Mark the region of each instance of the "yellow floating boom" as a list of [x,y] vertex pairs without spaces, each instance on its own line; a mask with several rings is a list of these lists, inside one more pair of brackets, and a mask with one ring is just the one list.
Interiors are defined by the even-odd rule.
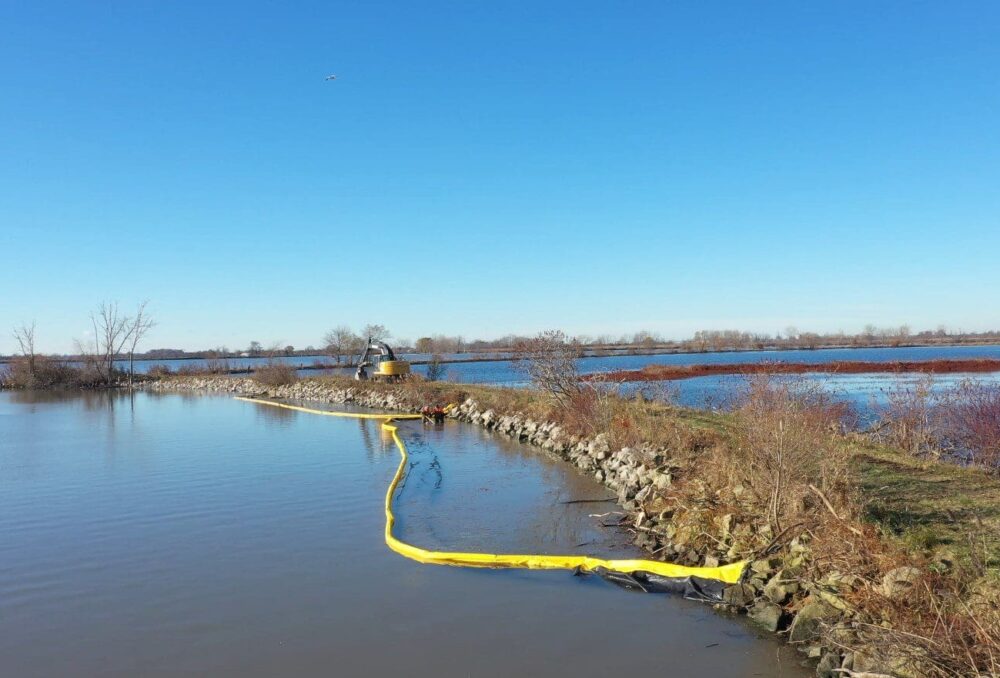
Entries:
[[745,561],[714,567],[692,567],[657,561],[638,559],[604,559],[587,556],[568,555],[564,556],[522,554],[500,554],[433,551],[402,542],[393,535],[395,519],[392,509],[393,498],[399,483],[404,476],[408,457],[407,451],[396,426],[390,422],[394,419],[422,419],[421,414],[378,414],[335,412],[303,407],[254,398],[237,397],[238,400],[314,414],[338,417],[382,420],[382,429],[390,434],[401,456],[399,464],[385,496],[385,542],[390,549],[411,560],[428,564],[485,568],[551,569],[594,571],[603,570],[628,575],[647,573],[671,579],[695,578],[733,584],[739,581],[746,565]]

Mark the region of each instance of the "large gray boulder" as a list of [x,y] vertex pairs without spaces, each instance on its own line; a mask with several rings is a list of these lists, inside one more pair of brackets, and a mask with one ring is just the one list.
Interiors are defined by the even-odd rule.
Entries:
[[789,641],[793,643],[801,643],[810,642],[816,639],[820,628],[823,622],[837,618],[841,614],[838,610],[821,599],[812,596],[807,598],[805,603],[793,620],[789,629]]
[[782,611],[781,607],[773,603],[762,600],[754,604],[748,612],[748,617],[761,627],[770,632],[776,632],[780,626],[782,615]]

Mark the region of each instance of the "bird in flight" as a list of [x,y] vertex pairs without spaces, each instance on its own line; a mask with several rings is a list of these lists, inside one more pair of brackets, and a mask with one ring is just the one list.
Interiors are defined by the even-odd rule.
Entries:
[[337,75],[333,74],[326,77],[325,80],[328,81],[336,80],[337,79]]

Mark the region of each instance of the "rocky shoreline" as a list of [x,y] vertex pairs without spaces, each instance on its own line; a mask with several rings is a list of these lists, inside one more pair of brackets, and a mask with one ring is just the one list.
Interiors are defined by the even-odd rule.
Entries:
[[[470,397],[449,412],[452,418],[479,426],[545,450],[576,466],[615,493],[627,517],[621,525],[634,533],[636,543],[657,558],[682,564],[714,566],[746,556],[758,528],[742,516],[731,513],[718,516],[694,506],[679,512],[664,501],[674,482],[675,467],[670,450],[649,447],[613,449],[604,434],[586,440],[567,434],[554,422],[537,421],[516,413],[500,413],[482,407]],[[726,588],[722,610],[747,615],[762,629],[782,636],[815,662],[817,675],[827,678],[844,675],[891,676],[914,676],[903,660],[891,666],[879,665],[861,650],[850,607],[840,595],[855,584],[850,574],[830,571],[817,578],[815,570],[804,567],[809,558],[808,535],[794,537],[779,553],[761,554],[751,562],[744,582]],[[310,380],[270,388],[250,379],[188,377],[148,382],[143,387],[153,391],[194,391],[354,405],[414,413],[427,403],[415,402],[405,389],[346,387]],[[903,598],[921,573],[913,568],[901,567],[886,574],[880,593],[890,600]],[[711,492],[705,491],[705,505],[712,502]],[[738,494],[740,488],[726,488]]]

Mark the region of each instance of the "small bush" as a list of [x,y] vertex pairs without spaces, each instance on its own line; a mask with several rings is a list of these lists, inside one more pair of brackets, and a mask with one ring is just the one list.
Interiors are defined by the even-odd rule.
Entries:
[[969,455],[971,462],[982,466],[994,472],[1000,472],[1000,384],[987,384],[970,380],[962,383],[949,400],[942,408],[941,417],[944,429],[944,436],[951,444]]
[[272,362],[256,369],[252,377],[259,383],[266,386],[274,387],[293,384],[299,380],[295,366],[276,362]]
[[735,414],[738,451],[749,489],[766,506],[769,522],[778,529],[789,520],[800,517],[823,500],[836,499],[845,492],[848,460],[831,434],[843,427],[844,410],[817,386],[800,380],[775,379],[765,375],[754,375],[748,379],[748,385]]
[[929,376],[911,385],[902,383],[887,392],[888,404],[878,408],[881,430],[891,444],[915,456],[940,454],[942,431],[940,427],[939,407],[941,403],[941,396],[933,391],[933,378]]
[[158,364],[150,367],[146,374],[158,378],[168,376],[173,373],[170,367],[164,364]]
[[42,356],[35,356],[33,362],[25,358],[16,358],[9,363],[0,378],[0,383],[9,388],[30,389],[59,388],[63,387],[68,388],[89,385],[91,376],[84,369]]
[[205,356],[203,370],[210,374],[226,374],[230,372],[230,364],[227,357],[215,355]]
[[911,386],[900,386],[889,392],[888,405],[881,408],[878,435],[886,438],[888,442],[915,456],[947,456],[952,461],[961,461],[982,467],[993,472],[1000,472],[1000,384],[968,380],[949,391],[934,391],[929,377]]
[[439,381],[443,379],[447,372],[447,368],[442,361],[443,357],[439,354],[436,353],[432,355],[430,360],[427,365],[426,379],[429,381]]
[[532,339],[520,342],[514,348],[514,365],[527,374],[533,385],[543,392],[559,406],[565,408],[573,408],[573,401],[585,396],[584,392],[587,387],[581,382],[576,362],[582,356],[582,346],[577,342],[568,340],[562,331],[546,331]]

